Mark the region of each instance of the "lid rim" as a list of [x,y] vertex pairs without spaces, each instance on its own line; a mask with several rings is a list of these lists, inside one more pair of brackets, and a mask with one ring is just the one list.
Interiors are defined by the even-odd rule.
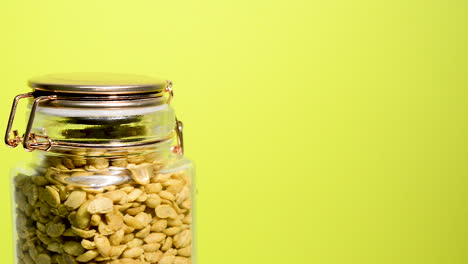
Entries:
[[[30,85],[31,88],[34,88],[35,91],[50,92],[58,93],[77,94],[101,94],[105,95],[130,94],[158,93],[162,92],[166,87],[151,89],[155,86],[140,86],[136,87],[128,86],[103,86],[99,87],[93,86],[82,86],[78,87],[76,86],[54,85]],[[126,91],[120,91],[110,90],[115,88],[122,89],[126,89]],[[67,90],[59,89],[55,88],[68,88]],[[107,89],[98,89],[105,87]],[[147,89],[143,91],[140,89]],[[80,90],[82,89],[88,89],[86,90]]]
[[31,79],[28,81],[28,85],[36,91],[70,94],[110,95],[120,95],[152,93],[159,93],[168,87],[168,81],[145,76],[122,74],[98,73],[69,73],[67,74],[57,74],[47,75]]

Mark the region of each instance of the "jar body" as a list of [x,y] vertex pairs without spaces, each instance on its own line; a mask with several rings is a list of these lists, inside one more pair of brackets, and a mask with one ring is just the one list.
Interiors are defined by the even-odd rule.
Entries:
[[52,152],[34,152],[34,158],[27,168],[18,168],[13,174],[13,189],[15,203],[16,247],[17,263],[61,264],[78,263],[146,263],[177,264],[194,263],[193,256],[193,175],[193,165],[181,156],[170,151],[171,139],[153,146],[126,148],[117,150],[73,148]]

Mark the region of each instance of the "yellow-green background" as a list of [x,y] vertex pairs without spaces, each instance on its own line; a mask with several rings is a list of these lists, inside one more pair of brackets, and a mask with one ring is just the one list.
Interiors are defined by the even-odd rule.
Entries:
[[[25,82],[29,77],[52,72],[101,71],[151,74],[173,79],[176,93],[174,102],[178,115],[186,124],[186,154],[196,162],[199,193],[198,208],[198,247],[200,264],[346,263],[455,264],[468,262],[467,125],[468,104],[467,1],[397,0],[389,1],[355,0],[269,1],[229,0],[175,1],[141,0],[131,1],[89,0],[71,1],[3,1],[0,7],[0,43],[1,131],[4,131],[11,100],[16,94],[28,91]],[[10,218],[9,166],[29,155],[22,150],[1,147],[0,186],[0,263],[13,263],[12,224]],[[18,122],[19,129],[24,132],[24,122]]]

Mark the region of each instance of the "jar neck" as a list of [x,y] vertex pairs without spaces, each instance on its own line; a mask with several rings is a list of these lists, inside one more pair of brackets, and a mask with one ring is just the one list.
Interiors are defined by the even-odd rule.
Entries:
[[[43,151],[33,151],[33,163],[37,164],[36,168],[43,168],[54,167],[64,171],[71,170],[97,170],[106,169],[109,167],[126,167],[132,164],[136,165],[144,163],[148,163],[157,164],[161,168],[179,158],[178,154],[172,151],[176,141],[174,137],[156,144],[142,147],[134,147],[110,149],[98,148],[56,148],[52,151],[45,152]],[[94,163],[97,161],[101,162],[99,166]]]
[[56,147],[48,151],[32,151],[33,155],[38,156],[74,156],[86,158],[95,158],[99,157],[110,158],[118,158],[132,156],[145,155],[153,153],[163,156],[172,156],[178,154],[174,152],[174,148],[177,142],[175,135],[171,137],[154,144],[150,144],[143,146],[115,147],[111,147],[107,148],[103,147]]

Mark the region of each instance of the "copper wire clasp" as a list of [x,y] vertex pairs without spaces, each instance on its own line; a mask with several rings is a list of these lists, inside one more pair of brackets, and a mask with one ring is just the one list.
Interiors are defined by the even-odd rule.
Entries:
[[5,143],[9,146],[14,148],[18,146],[22,141],[23,146],[26,150],[31,151],[38,149],[46,151],[50,150],[53,144],[52,140],[47,136],[41,135],[37,135],[31,132],[33,125],[36,110],[40,102],[53,100],[57,99],[57,95],[43,96],[35,98],[34,103],[32,107],[27,126],[25,133],[21,138],[17,130],[13,130],[13,138],[10,138],[10,136],[15,116],[18,103],[20,99],[25,98],[34,97],[33,93],[27,93],[18,95],[14,98],[5,135]]
[[33,97],[33,93],[31,92],[29,93],[21,94],[16,96],[13,101],[9,118],[5,135],[4,140],[6,145],[13,148],[17,147],[22,141],[23,139],[19,135],[18,131],[16,130],[13,131],[13,138],[10,138],[10,136],[15,116],[17,106],[20,99],[26,98]]
[[[38,106],[41,102],[48,101],[56,100],[58,96],[54,95],[50,95],[48,96],[42,96],[35,99],[32,108],[23,140],[23,146],[26,150],[31,151],[38,149],[46,151],[50,150],[53,144],[52,140],[47,136],[41,135],[37,135],[31,132],[33,125],[36,111]],[[37,141],[38,138],[43,139],[42,143]]]
[[175,128],[177,139],[177,145],[172,147],[172,151],[177,154],[182,155],[184,154],[184,150],[183,133],[183,125],[182,121],[181,121],[176,118],[176,124]]
[[169,104],[170,104],[174,96],[174,93],[172,87],[172,82],[169,80],[167,80],[167,86],[164,91],[169,93],[169,95],[168,99],[166,103]]
[[[183,133],[183,125],[182,121],[181,121],[176,118],[175,122],[176,124],[175,129],[177,137],[177,146],[173,146],[172,149],[173,152],[179,154],[179,155],[183,155],[184,154]],[[169,80],[167,80],[167,86],[164,91],[169,93],[169,95],[168,99],[166,103],[169,104],[171,103],[174,96],[174,93],[172,87],[172,82]]]

